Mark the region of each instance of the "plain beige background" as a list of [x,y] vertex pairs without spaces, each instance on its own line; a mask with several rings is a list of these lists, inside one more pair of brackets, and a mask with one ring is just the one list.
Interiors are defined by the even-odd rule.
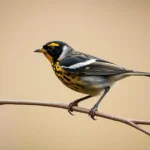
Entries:
[[[48,61],[42,55],[32,52],[36,49],[39,48],[48,41],[55,40],[61,40],[66,42],[76,49],[91,54],[118,64],[126,68],[150,72],[150,1],[146,0],[133,1],[119,1],[77,0],[73,1],[69,0],[6,0],[1,0],[0,3],[0,67],[0,98],[11,99],[38,100],[69,103],[73,100],[83,96],[83,95],[70,90],[63,85],[55,76]],[[77,113],[73,116],[69,115],[65,110],[50,108],[27,106],[0,106],[0,149],[3,150],[53,150],[57,149],[74,150],[84,149],[105,150],[150,150],[150,138],[141,132],[123,124],[100,118],[96,121],[91,120],[87,115]],[[150,120],[150,79],[145,77],[132,77],[121,81],[113,87],[109,93],[102,102],[99,108],[99,111],[130,118]],[[96,97],[83,102],[80,106],[91,108],[98,98]]]

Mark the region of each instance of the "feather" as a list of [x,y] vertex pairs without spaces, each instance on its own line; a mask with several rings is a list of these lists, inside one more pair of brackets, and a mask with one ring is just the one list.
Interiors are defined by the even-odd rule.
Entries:
[[60,66],[65,70],[71,73],[79,74],[84,75],[90,76],[92,75],[97,76],[101,75],[106,76],[111,75],[124,74],[122,73],[132,72],[132,70],[126,70],[125,68],[119,67],[119,66],[115,64],[104,60],[93,56],[82,53],[76,53],[78,54],[71,55],[67,57],[60,61]]

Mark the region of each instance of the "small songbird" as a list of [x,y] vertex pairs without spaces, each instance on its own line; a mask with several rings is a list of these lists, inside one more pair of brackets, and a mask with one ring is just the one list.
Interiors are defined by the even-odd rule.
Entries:
[[74,106],[78,106],[78,103],[82,101],[95,96],[101,93],[103,94],[101,96],[95,105],[93,106],[89,112],[90,117],[95,120],[94,115],[98,108],[98,106],[101,101],[108,92],[113,84],[119,80],[131,76],[146,76],[150,77],[150,73],[131,70],[126,69],[108,61],[92,56],[88,54],[82,53],[73,49],[72,47],[65,43],[61,41],[52,41],[48,43],[47,43],[40,49],[35,50],[35,52],[38,52],[43,53],[50,62],[55,73],[62,83],[71,89],[78,92],[83,93],[88,95],[74,101],[69,104],[68,111],[71,115],[73,105]]

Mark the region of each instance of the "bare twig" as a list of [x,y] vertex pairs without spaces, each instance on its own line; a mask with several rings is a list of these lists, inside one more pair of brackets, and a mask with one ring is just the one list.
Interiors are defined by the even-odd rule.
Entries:
[[[112,120],[120,122],[126,124],[135,128],[150,136],[150,131],[147,130],[139,126],[138,124],[143,125],[150,125],[150,121],[146,121],[140,120],[129,119],[117,116],[114,116],[100,112],[95,112],[95,116],[96,116]],[[53,107],[65,109],[68,109],[68,105],[67,104],[59,103],[46,102],[40,101],[23,100],[8,100],[2,99],[4,100],[0,100],[0,105],[8,104],[19,105],[31,105],[42,106]],[[77,112],[88,114],[90,110],[88,109],[74,106],[72,109]]]

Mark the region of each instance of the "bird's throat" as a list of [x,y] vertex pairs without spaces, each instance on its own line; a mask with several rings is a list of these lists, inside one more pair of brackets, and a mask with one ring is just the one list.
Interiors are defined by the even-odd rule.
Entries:
[[49,60],[51,64],[53,64],[53,60],[51,56],[47,53],[44,53],[45,57]]

